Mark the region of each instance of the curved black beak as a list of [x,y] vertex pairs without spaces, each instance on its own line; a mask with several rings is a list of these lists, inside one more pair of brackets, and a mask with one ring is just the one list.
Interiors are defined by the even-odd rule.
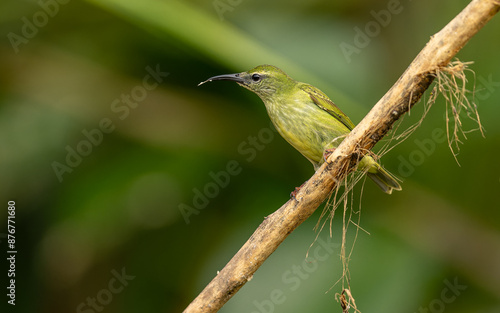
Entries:
[[244,79],[240,77],[240,73],[236,73],[238,74],[227,74],[215,76],[208,79],[198,84],[198,86],[199,86],[207,82],[209,82],[219,80],[225,80],[232,81],[240,83],[244,83]]

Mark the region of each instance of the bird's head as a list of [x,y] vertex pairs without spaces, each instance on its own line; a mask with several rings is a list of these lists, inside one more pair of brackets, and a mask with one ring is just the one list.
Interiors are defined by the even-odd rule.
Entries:
[[294,86],[296,82],[280,69],[271,65],[260,65],[248,71],[235,74],[229,74],[214,76],[199,84],[199,85],[216,80],[222,80],[235,81],[240,85],[252,91],[264,100],[269,99],[279,94],[287,91]]

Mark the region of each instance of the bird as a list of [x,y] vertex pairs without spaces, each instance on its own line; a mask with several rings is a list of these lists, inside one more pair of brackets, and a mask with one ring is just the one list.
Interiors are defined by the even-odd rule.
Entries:
[[[296,81],[279,68],[272,65],[260,65],[248,71],[234,74],[226,74],[214,76],[198,84],[198,86],[208,82],[223,80],[235,82],[239,85],[257,94],[264,103],[268,114],[274,126],[283,138],[313,164],[315,171],[324,163],[327,158],[355,126],[354,124],[324,92],[309,84]],[[391,194],[393,190],[402,190],[401,186],[393,175],[386,170],[370,155],[366,155],[360,160],[358,168],[365,171],[370,178],[387,194]],[[300,187],[291,193],[293,197]]]

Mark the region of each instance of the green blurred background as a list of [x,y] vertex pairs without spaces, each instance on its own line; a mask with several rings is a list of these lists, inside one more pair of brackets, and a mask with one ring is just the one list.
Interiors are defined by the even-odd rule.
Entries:
[[[49,1],[9,1],[1,4],[0,82],[0,143],[1,255],[6,255],[7,200],[16,201],[16,307],[7,305],[8,296],[2,296],[1,306],[20,312],[181,312],[227,262],[263,219],[289,199],[289,193],[314,173],[311,164],[270,129],[265,109],[259,98],[229,81],[196,86],[210,76],[243,71],[264,63],[276,64],[296,79],[313,84],[329,95],[356,124],[399,77],[426,42],[462,9],[469,1],[311,1],[189,1],[133,0]],[[371,181],[364,185],[360,231],[349,263],[351,291],[361,312],[500,312],[500,164],[496,161],[500,139],[500,57],[500,17],[495,17],[457,56],[463,61],[474,61],[470,83],[476,81],[476,102],[486,134],[468,133],[458,154],[459,167],[443,138],[446,129],[444,100],[439,98],[417,132],[383,157],[383,165],[403,180],[403,191],[387,197]],[[320,216],[321,209],[291,235],[220,312],[342,312],[334,297],[343,287],[335,283],[343,273],[340,260],[341,212],[336,215],[331,240],[326,228],[305,257],[317,234],[313,229]],[[356,45],[357,29],[366,32],[366,26],[371,35],[357,45],[359,49],[349,56],[341,51],[342,44]],[[419,103],[401,125],[400,130],[420,120],[423,106]],[[221,188],[215,184],[229,165],[237,168]],[[7,287],[7,262],[2,256],[0,275],[3,289]],[[199,206],[199,211],[186,219],[179,208]],[[347,247],[352,247],[356,227],[350,224]],[[354,206],[358,211],[360,186],[356,187]],[[465,131],[477,126],[464,118]],[[70,156],[75,149],[86,156]],[[206,202],[197,193],[209,193]]]

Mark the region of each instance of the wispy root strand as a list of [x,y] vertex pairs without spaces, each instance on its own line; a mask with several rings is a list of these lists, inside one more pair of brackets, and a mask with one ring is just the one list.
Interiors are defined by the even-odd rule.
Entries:
[[[473,62],[462,62],[457,59],[436,72],[436,83],[427,102],[429,106],[433,104],[439,95],[443,96],[446,104],[445,119],[446,119],[448,144],[458,164],[457,156],[460,150],[460,146],[467,137],[468,133],[479,130],[484,138],[484,129],[481,123],[476,103],[474,102],[475,84],[475,72],[468,67]],[[463,115],[467,117],[477,125],[474,129],[464,130],[464,126],[462,120]],[[467,89],[467,81],[466,72],[473,74],[474,80],[472,90]]]

